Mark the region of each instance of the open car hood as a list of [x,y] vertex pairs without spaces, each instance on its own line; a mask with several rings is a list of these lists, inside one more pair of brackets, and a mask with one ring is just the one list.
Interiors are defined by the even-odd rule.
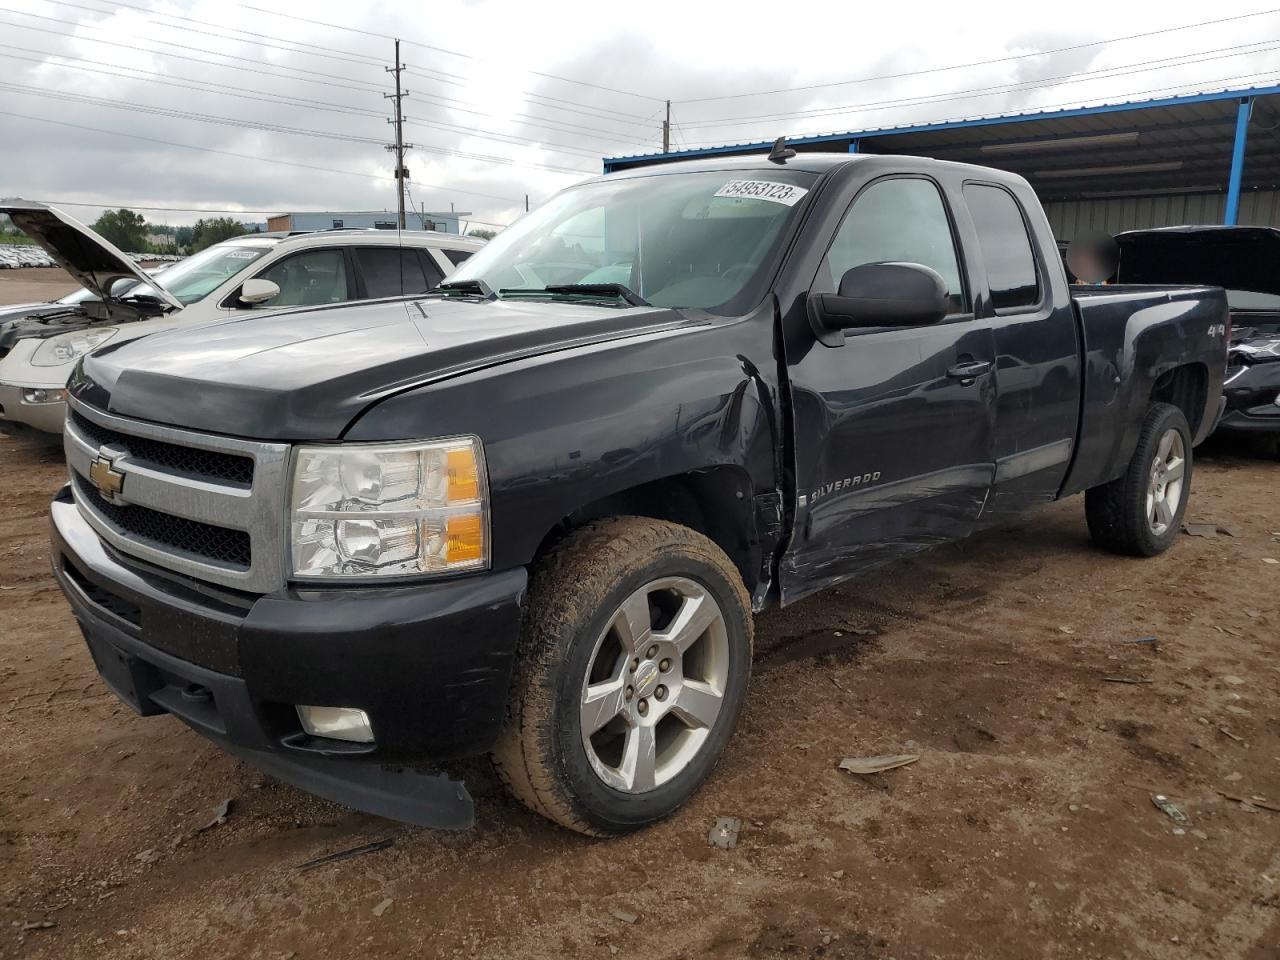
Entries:
[[89,228],[57,209],[39,202],[16,199],[0,200],[0,213],[7,214],[16,226],[38,243],[50,256],[82,285],[107,304],[111,302],[109,292],[114,282],[121,278],[135,279],[146,285],[171,307],[180,310],[184,306],[154,279],[145,273],[123,252]]
[[1120,259],[1117,274],[1117,282],[1132,284],[1189,284],[1218,286],[1228,289],[1280,295],[1280,230],[1264,227],[1185,226],[1123,232],[1115,237],[1120,249]]

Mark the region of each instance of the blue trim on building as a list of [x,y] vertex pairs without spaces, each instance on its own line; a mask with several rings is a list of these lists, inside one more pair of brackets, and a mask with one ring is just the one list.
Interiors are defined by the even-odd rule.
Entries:
[[[810,136],[788,138],[789,144],[807,144],[883,137],[906,134],[1089,116],[1137,110],[1145,110],[1189,104],[1265,96],[1280,93],[1280,85],[1175,96],[1158,99],[1018,114],[939,122]],[[653,154],[648,154],[603,158],[604,173],[612,172],[616,165],[665,158],[689,159],[710,156],[767,151],[774,141],[763,141]]]
[[1246,152],[1248,124],[1252,110],[1252,97],[1242,97],[1238,105],[1231,166],[1228,182],[1228,188],[1223,221],[1224,225],[1233,225],[1237,224],[1241,185]]

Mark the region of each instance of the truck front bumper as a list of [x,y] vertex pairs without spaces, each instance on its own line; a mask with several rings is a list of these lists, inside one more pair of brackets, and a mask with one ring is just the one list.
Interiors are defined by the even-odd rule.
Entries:
[[[170,713],[233,753],[304,790],[365,811],[424,826],[463,828],[473,823],[473,805],[464,785],[430,768],[439,761],[481,754],[491,749],[504,719],[527,577],[523,569],[421,585],[292,590],[258,598],[215,588],[114,555],[103,545],[64,489],[51,506],[53,567],[104,682],[140,715]],[[307,735],[297,717],[297,705],[348,707],[365,711],[375,742],[357,743]]]
[[[60,399],[46,402],[32,403],[23,398],[25,393],[33,388],[15,384],[0,383],[0,422],[13,433],[15,424],[18,429],[27,428],[50,434],[61,434],[66,413],[66,403]],[[49,392],[60,392],[62,387],[48,387]]]

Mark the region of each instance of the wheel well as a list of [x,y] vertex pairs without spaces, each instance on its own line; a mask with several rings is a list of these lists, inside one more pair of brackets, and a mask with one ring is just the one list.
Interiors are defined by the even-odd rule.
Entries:
[[730,466],[719,466],[663,478],[621,491],[582,506],[563,518],[544,537],[537,551],[539,557],[575,529],[593,520],[616,516],[641,516],[681,524],[706,536],[720,547],[739,570],[749,592],[753,589],[759,572],[759,546],[753,533],[751,484],[743,470]]
[[1159,377],[1153,386],[1151,396],[1152,401],[1168,403],[1179,408],[1187,419],[1193,439],[1197,436],[1205,410],[1207,393],[1207,370],[1203,364],[1186,364],[1167,371]]

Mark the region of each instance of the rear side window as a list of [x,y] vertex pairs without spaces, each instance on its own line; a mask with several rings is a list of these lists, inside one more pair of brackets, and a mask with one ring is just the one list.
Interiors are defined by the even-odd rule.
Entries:
[[1041,300],[1035,257],[1026,225],[1016,201],[1010,193],[998,187],[966,183],[963,192],[976,228],[987,274],[993,305],[997,310],[1035,306]]
[[858,196],[839,229],[826,258],[832,289],[838,289],[841,278],[851,268],[865,264],[893,262],[913,262],[932,268],[941,275],[947,287],[952,313],[963,312],[965,300],[958,259],[948,215],[938,188],[932,181],[916,178],[894,178],[873,183]]
[[417,250],[394,247],[356,247],[354,252],[358,267],[364,278],[367,296],[372,299],[424,293],[439,282],[439,278],[428,276]]
[[471,251],[467,250],[463,250],[444,248],[443,252],[453,265],[456,266],[468,259],[471,255]]

